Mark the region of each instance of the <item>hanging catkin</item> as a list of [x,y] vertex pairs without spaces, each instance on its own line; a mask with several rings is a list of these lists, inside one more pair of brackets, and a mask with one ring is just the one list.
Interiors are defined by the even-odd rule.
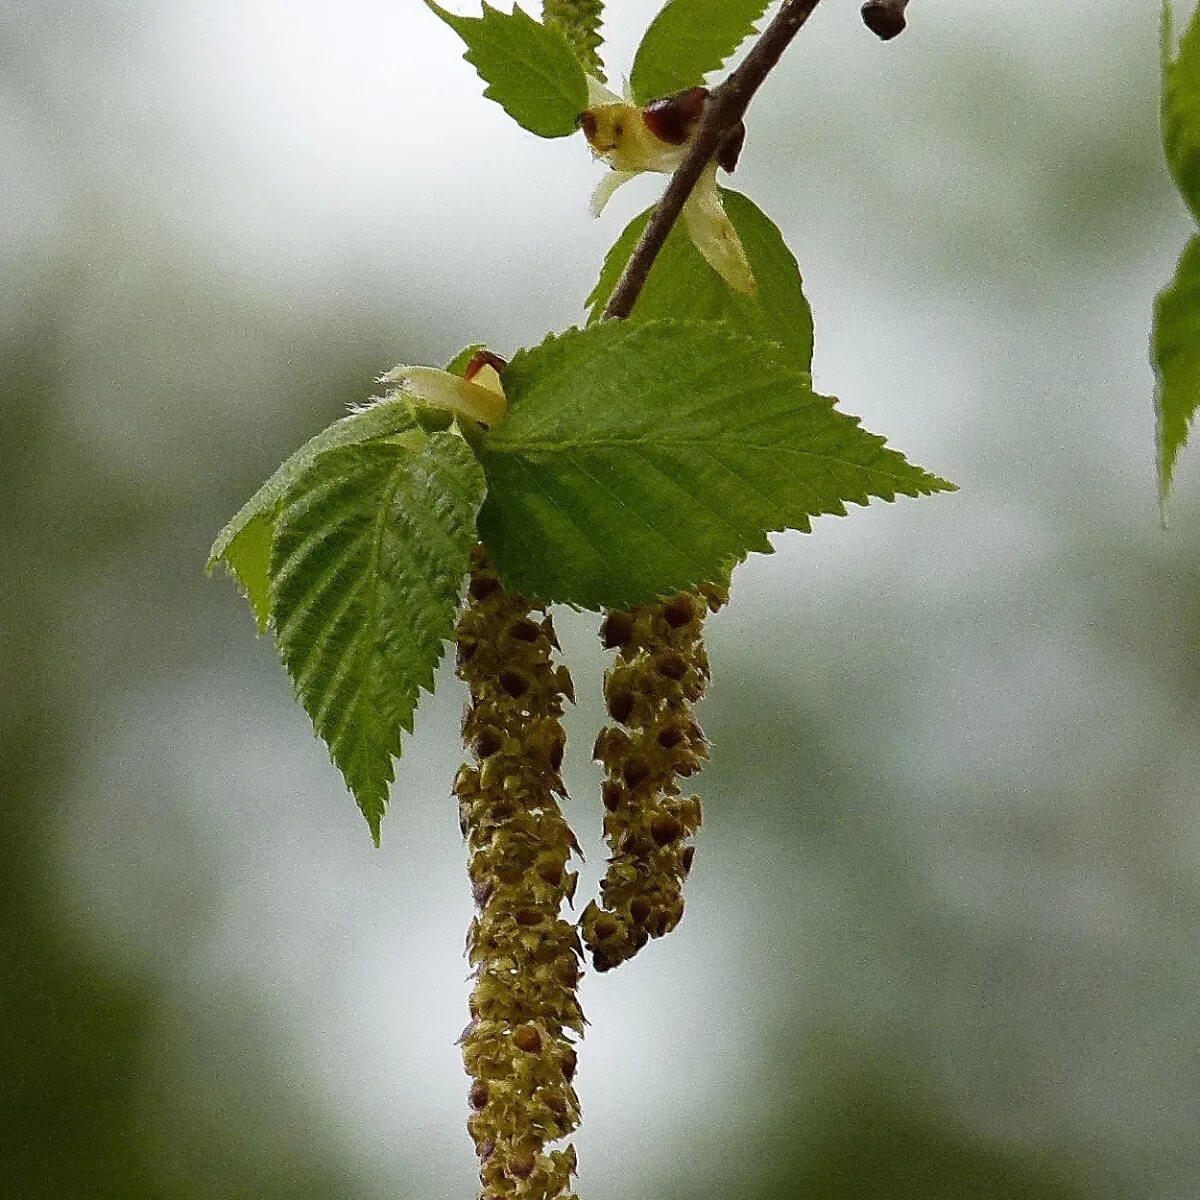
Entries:
[[602,644],[617,651],[616,660],[605,674],[604,697],[612,722],[598,736],[593,755],[604,767],[604,834],[612,855],[601,887],[601,903],[590,902],[580,918],[583,935],[597,971],[607,971],[632,957],[650,939],[674,930],[683,914],[682,884],[691,867],[693,847],[690,841],[702,821],[699,797],[681,795],[679,780],[697,773],[708,756],[708,744],[691,708],[705,693],[710,671],[703,639],[705,610],[717,611],[727,600],[726,588],[708,585],[657,604],[609,612],[600,628]]
[[604,0],[543,0],[543,23],[556,25],[561,29],[585,70],[603,83],[605,77],[598,51],[603,39],[600,32],[603,16]]
[[573,1200],[574,1148],[546,1149],[579,1126],[579,1103],[572,1085],[577,1056],[568,1033],[582,1035],[584,1019],[576,994],[582,952],[576,928],[559,916],[562,901],[571,899],[578,876],[565,868],[577,845],[555,798],[564,794],[560,771],[565,742],[561,718],[565,699],[574,699],[569,671],[551,662],[557,642],[551,618],[505,589],[478,547],[473,557],[467,605],[457,627],[458,674],[471,688],[464,718],[463,739],[476,764],[462,766],[455,783],[463,832],[470,851],[469,875],[478,912],[468,934],[468,954],[475,973],[470,1022],[462,1037],[463,1062],[471,1079],[468,1127],[480,1156],[481,1200]]

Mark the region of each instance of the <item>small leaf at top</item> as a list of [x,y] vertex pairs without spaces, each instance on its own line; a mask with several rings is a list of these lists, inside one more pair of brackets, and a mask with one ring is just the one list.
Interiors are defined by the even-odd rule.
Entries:
[[1164,0],[1162,20],[1162,69],[1163,73],[1162,110],[1163,143],[1168,164],[1175,182],[1194,216],[1200,219],[1200,9],[1193,17],[1179,44],[1177,56],[1173,54],[1172,10],[1169,0]]
[[1200,234],[1191,240],[1179,262],[1174,280],[1157,298],[1152,336],[1152,358],[1156,373],[1157,451],[1159,474],[1160,502],[1165,506],[1178,456],[1187,440],[1189,427],[1200,405]]
[[729,562],[752,550],[771,552],[767,532],[788,529],[809,530],[812,516],[845,513],[845,504],[952,490],[954,486],[923,471],[811,390],[808,372],[785,360],[776,344],[731,333],[708,321],[659,321],[646,323],[610,322],[564,333],[514,357],[503,377],[510,410],[504,422],[480,437],[477,450],[487,478],[487,498],[478,518],[481,537],[507,584],[544,602],[563,602],[590,609],[643,603],[720,577]]
[[648,28],[636,53],[629,81],[634,99],[641,104],[702,83],[704,76],[722,66],[746,38],[756,31],[755,24],[769,5],[770,0],[668,0]]
[[588,89],[585,73],[562,30],[555,25],[542,25],[516,6],[510,16],[484,3],[481,18],[462,17],[445,10],[433,0],[426,0],[426,5],[460,36],[468,48],[464,56],[487,84],[484,95],[501,105],[515,121],[528,131],[545,138],[564,137],[576,132],[578,116],[588,107]]
[[[680,223],[676,224],[657,258],[629,319],[637,321],[672,318],[722,321],[732,330],[778,342],[792,365],[810,371],[813,343],[813,323],[798,267],[778,228],[751,199],[733,190],[720,189],[725,209],[739,236],[758,286],[755,296],[736,294],[704,259]],[[649,209],[632,220],[607,254],[597,285],[588,298],[589,324],[598,322],[653,211]]]
[[476,538],[475,521],[484,486],[482,471],[466,443],[452,432],[432,433],[420,450],[383,440],[343,447],[321,454],[289,487],[279,512],[271,562],[271,610],[277,645],[298,697],[364,813],[377,845],[402,730],[410,732],[421,689],[432,691],[444,641],[452,636],[462,583]]
[[212,546],[206,568],[210,573],[223,558],[246,593],[261,632],[265,630],[269,616],[268,591],[268,565],[276,510],[284,494],[319,454],[331,449],[417,430],[408,401],[398,397],[386,399],[336,421],[306,443],[279,467],[223,529]]

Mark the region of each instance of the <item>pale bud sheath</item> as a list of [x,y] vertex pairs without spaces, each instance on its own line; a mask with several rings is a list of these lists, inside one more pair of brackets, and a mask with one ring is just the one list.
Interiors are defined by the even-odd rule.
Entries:
[[507,408],[498,373],[491,367],[485,366],[469,381],[440,369],[424,366],[400,365],[381,377],[379,382],[395,388],[415,402],[447,410],[489,428],[498,424],[506,414]]
[[751,296],[756,290],[755,279],[739,236],[724,209],[716,183],[716,160],[709,163],[683,209],[682,216],[694,244],[711,267],[738,293]]
[[[655,102],[643,108],[616,96],[594,79],[589,79],[591,107],[579,117],[581,126],[594,155],[607,163],[610,169],[594,190],[590,205],[591,215],[598,217],[618,188],[642,172],[672,173],[682,162],[707,102],[707,91],[699,87]],[[681,213],[690,238],[707,263],[739,294],[752,295],[756,289],[754,277],[739,236],[724,209],[716,179],[718,160],[731,170],[741,146],[740,134],[729,157],[722,148],[706,167]]]

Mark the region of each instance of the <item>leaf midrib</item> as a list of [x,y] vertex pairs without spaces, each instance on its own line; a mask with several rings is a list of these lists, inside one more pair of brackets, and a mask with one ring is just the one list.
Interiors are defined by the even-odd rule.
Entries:
[[[714,454],[717,449],[732,450],[765,451],[787,458],[816,460],[858,470],[891,474],[881,467],[845,459],[835,454],[765,443],[713,438],[691,439],[667,439],[656,437],[572,439],[548,441],[515,441],[489,445],[487,449],[490,454],[549,458],[559,454],[593,450],[613,450],[710,449]],[[886,456],[889,452],[885,445],[878,450]],[[926,473],[927,479],[937,478]]]

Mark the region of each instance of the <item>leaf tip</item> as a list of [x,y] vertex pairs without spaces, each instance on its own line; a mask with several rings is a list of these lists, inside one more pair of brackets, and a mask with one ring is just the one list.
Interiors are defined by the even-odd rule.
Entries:
[[[352,788],[356,802],[367,823],[374,848],[379,849],[381,845],[381,823],[386,811],[386,785],[383,791],[377,791],[371,787]],[[387,776],[391,777],[390,769]]]
[[1156,376],[1156,385],[1154,398],[1156,422],[1155,441],[1158,490],[1157,503],[1160,529],[1164,532],[1168,529],[1170,515],[1169,503],[1175,463],[1180,447],[1172,447],[1165,432],[1164,407],[1164,383],[1157,359],[1153,363]]

